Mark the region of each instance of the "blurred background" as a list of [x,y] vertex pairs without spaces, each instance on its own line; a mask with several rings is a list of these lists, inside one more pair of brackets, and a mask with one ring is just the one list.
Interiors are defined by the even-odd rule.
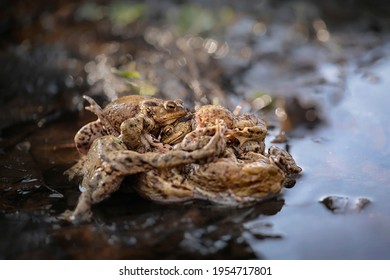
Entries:
[[[4,1],[0,5],[0,259],[108,259],[117,258],[172,259],[179,258],[258,259],[388,259],[390,242],[390,171],[390,133],[388,123],[390,59],[390,7],[386,1],[374,0],[324,1],[317,3],[310,1],[176,1],[172,0],[124,1]],[[95,218],[91,224],[74,226],[60,222],[57,217],[62,211],[75,207],[79,193],[78,187],[61,174],[79,158],[73,143],[73,136],[80,127],[96,117],[84,110],[82,94],[90,95],[102,105],[120,96],[136,94],[183,100],[188,107],[204,104],[219,104],[233,110],[240,105],[242,112],[253,112],[266,120],[268,127],[267,145],[276,144],[290,152],[304,171],[294,188],[286,189],[279,197],[248,208],[228,209],[201,203],[185,205],[159,206],[144,200],[131,191],[131,180],[125,184],[122,191],[94,208]]]

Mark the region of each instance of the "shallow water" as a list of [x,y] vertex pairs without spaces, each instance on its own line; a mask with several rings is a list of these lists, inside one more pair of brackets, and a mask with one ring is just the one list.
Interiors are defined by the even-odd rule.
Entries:
[[[205,37],[180,35],[176,41],[171,30],[160,30],[155,27],[137,25],[130,34],[119,26],[113,27],[105,21],[80,22],[67,15],[67,11],[74,9],[79,17],[87,17],[86,11],[94,7],[68,7],[57,4],[57,14],[44,13],[36,30],[9,28],[9,41],[0,58],[6,66],[1,72],[2,100],[0,146],[0,259],[119,259],[213,258],[252,259],[390,259],[390,233],[390,160],[390,129],[388,125],[390,54],[389,22],[380,17],[371,23],[371,17],[352,20],[347,16],[332,20],[327,7],[291,2],[294,4],[266,5],[256,15],[248,11],[249,2],[239,7],[240,14],[231,23],[227,12],[218,14],[227,24],[225,32],[208,28]],[[126,58],[129,53],[145,73],[159,74],[156,84],[161,85],[161,96],[184,99],[187,105],[218,102],[232,109],[239,103],[246,110],[258,111],[270,124],[267,146],[284,128],[287,132],[287,143],[276,144],[288,149],[304,171],[293,188],[284,190],[280,196],[254,206],[236,209],[215,206],[204,203],[164,206],[144,200],[131,191],[132,181],[127,181],[122,190],[94,208],[94,219],[91,224],[71,225],[56,219],[60,213],[76,204],[79,193],[77,186],[61,174],[79,157],[72,143],[74,132],[94,117],[82,110],[81,93],[93,94],[100,102],[112,98],[111,94],[121,90],[123,81],[110,72],[112,65],[128,65]],[[182,10],[173,5],[176,14],[196,11],[209,20],[210,12],[189,6]],[[188,56],[187,49],[179,49],[182,42],[192,42],[194,54]],[[277,109],[287,110],[288,120],[277,120]],[[324,26],[317,18],[322,14],[327,15],[328,28],[318,33]],[[190,65],[198,63],[198,73],[189,67],[169,68],[173,65]],[[55,37],[46,23],[55,21],[58,29]],[[188,81],[196,77],[204,87],[199,89]],[[301,16],[292,16],[291,9],[305,11]],[[325,42],[322,36],[327,29],[331,39]],[[204,43],[204,50],[195,49],[199,41]],[[158,40],[149,36],[156,32],[161,34]],[[378,7],[374,6],[367,14],[374,13]],[[306,26],[312,19],[316,24]]]
[[[347,75],[346,94],[342,101],[328,111],[327,126],[308,136],[291,141],[292,153],[305,171],[296,187],[284,193],[286,204],[279,214],[267,220],[273,223],[273,230],[286,237],[279,240],[261,243],[252,239],[248,242],[255,247],[255,251],[272,259],[389,259],[390,206],[388,200],[390,194],[389,173],[390,163],[388,159],[389,151],[389,128],[387,124],[387,109],[390,99],[388,92],[390,85],[387,77],[390,72],[390,58],[383,58],[370,67],[369,71],[376,77],[374,82],[363,78],[361,73],[356,73],[353,68]],[[369,201],[363,206],[358,200],[363,198]],[[334,202],[333,208],[328,201],[322,202],[327,198]]]

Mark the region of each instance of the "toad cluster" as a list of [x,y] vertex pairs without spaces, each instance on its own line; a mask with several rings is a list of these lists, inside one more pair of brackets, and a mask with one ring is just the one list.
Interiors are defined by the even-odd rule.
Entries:
[[84,97],[91,105],[85,108],[97,115],[98,119],[82,127],[75,136],[75,144],[81,156],[78,162],[66,172],[70,179],[81,178],[80,188],[82,192],[75,210],[63,213],[62,218],[74,222],[90,220],[92,216],[91,205],[102,201],[118,190],[124,178],[130,175],[138,175],[136,190],[141,196],[160,203],[171,203],[199,199],[226,205],[245,205],[260,201],[279,193],[283,187],[291,186],[301,171],[290,154],[273,145],[266,151],[264,142],[267,132],[266,124],[254,114],[234,114],[224,107],[213,105],[205,105],[191,111],[184,107],[181,100],[164,100],[133,95],[119,98],[102,109],[91,97]]

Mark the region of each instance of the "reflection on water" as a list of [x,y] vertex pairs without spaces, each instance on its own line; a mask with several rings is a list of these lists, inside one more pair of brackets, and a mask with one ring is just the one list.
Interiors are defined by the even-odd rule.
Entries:
[[[222,207],[213,207],[205,203],[191,205],[161,206],[143,200],[135,195],[131,196],[122,193],[115,195],[108,201],[97,207],[93,224],[88,224],[75,226],[67,224],[59,224],[54,217],[49,219],[44,212],[24,212],[2,215],[0,219],[3,228],[0,237],[11,242],[0,244],[1,258],[31,258],[112,259],[125,258],[138,259],[173,258],[244,259],[257,258],[243,236],[250,236],[258,240],[277,239],[282,236],[272,231],[272,224],[255,221],[259,216],[272,216],[279,212],[284,204],[284,200],[274,199],[260,205],[239,209],[234,209]],[[125,207],[132,204],[133,208]]]
[[[248,240],[258,254],[277,259],[303,258],[338,259],[343,258],[388,259],[390,242],[390,205],[388,201],[390,197],[390,161],[388,160],[390,152],[390,128],[387,124],[390,99],[388,92],[390,82],[386,78],[390,72],[390,59],[386,57],[365,69],[377,77],[375,82],[367,79],[353,67],[348,75],[346,96],[340,103],[327,109],[328,125],[307,135],[305,138],[291,139],[292,153],[305,171],[295,188],[284,193],[286,205],[281,213],[269,220],[273,222],[275,229],[284,233],[289,238],[261,243]],[[335,212],[342,215],[328,215]]]

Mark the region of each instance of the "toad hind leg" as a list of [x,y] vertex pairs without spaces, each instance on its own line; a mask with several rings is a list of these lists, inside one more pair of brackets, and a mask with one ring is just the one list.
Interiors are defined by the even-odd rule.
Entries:
[[[110,195],[118,190],[123,180],[123,176],[116,174],[105,174],[105,172],[101,170],[97,170],[99,175],[97,176],[99,180],[97,184],[93,189],[89,188],[85,191],[81,193],[76,207],[74,211],[66,210],[61,216],[61,218],[69,221],[75,223],[85,222],[90,221],[92,217],[92,213],[91,206],[100,202],[109,197]],[[93,178],[91,182],[96,182]],[[86,184],[84,179],[82,184]]]
[[91,204],[91,193],[89,192],[83,192],[79,197],[78,203],[77,206],[74,211],[68,210],[67,210],[58,217],[61,219],[66,220],[70,222],[77,223],[85,221],[86,222],[90,221],[92,217]]
[[74,166],[65,173],[69,176],[84,176],[80,185],[81,194],[76,207],[74,211],[67,211],[59,217],[74,223],[78,223],[84,221],[89,221],[92,216],[91,205],[98,203],[108,197],[119,188],[124,176],[113,170],[106,170],[101,167],[104,161],[104,154],[108,153],[114,150],[119,151],[126,149],[114,136],[105,136],[95,140],[89,151],[87,156],[85,156]]
[[114,127],[106,116],[103,109],[91,98],[89,96],[83,95],[83,98],[90,103],[90,105],[85,107],[85,109],[95,114],[101,122],[102,126],[104,127],[108,134],[116,136],[119,136],[119,133]]
[[79,153],[83,155],[87,154],[94,140],[108,134],[104,131],[102,123],[99,119],[95,121],[87,124],[82,127],[76,134],[74,138],[74,142]]

